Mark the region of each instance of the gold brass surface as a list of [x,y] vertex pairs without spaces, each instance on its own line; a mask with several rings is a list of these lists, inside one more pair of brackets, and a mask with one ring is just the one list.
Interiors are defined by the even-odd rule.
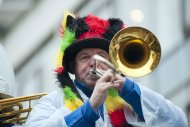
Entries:
[[[43,96],[47,94],[45,93],[39,93],[41,94],[36,94],[28,96],[24,96],[20,97],[11,98],[0,100],[0,125],[13,124],[13,125],[16,124],[20,125],[20,124],[24,123],[27,118],[29,114],[29,113],[32,109],[31,101],[33,101],[39,99]],[[27,102],[28,104],[26,108],[23,105],[24,102]]]
[[109,53],[111,61],[117,71],[127,76],[132,77],[139,77],[144,76],[152,72],[157,66],[160,60],[161,54],[161,48],[158,40],[154,34],[148,30],[144,28],[140,27],[129,27],[123,29],[116,33],[112,40],[111,40],[109,48]]

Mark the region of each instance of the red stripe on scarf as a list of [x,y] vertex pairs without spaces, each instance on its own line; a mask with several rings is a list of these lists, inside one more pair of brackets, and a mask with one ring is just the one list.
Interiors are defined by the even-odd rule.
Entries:
[[123,127],[126,123],[127,122],[124,114],[124,110],[123,109],[119,109],[113,112],[109,113],[108,113],[110,117],[110,120],[113,126],[116,127]]

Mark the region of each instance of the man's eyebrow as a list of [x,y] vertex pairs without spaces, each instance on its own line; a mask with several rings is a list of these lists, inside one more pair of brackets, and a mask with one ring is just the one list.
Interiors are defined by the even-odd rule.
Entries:
[[[89,53],[86,51],[81,52],[79,53],[80,57],[82,55],[87,55]],[[95,54],[107,54],[107,52],[103,51],[99,51]]]
[[97,52],[97,54],[107,54],[107,52],[102,51],[98,51],[100,52]]
[[79,55],[86,55],[88,53],[86,52],[83,52],[79,53]]

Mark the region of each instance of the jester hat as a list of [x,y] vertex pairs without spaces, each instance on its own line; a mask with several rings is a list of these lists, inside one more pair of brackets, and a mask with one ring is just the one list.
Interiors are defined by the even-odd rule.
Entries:
[[109,45],[110,41],[116,33],[124,27],[124,26],[123,22],[119,19],[111,18],[107,20],[101,18],[93,15],[87,15],[83,17],[77,17],[72,14],[73,13],[66,12],[68,13],[65,13],[63,21],[61,25],[61,29],[60,33],[62,38],[61,47],[61,51],[63,55],[62,60],[62,65],[67,72],[73,73],[72,68],[71,70],[70,64],[74,59],[78,52],[85,48],[100,48],[108,52],[109,50]]

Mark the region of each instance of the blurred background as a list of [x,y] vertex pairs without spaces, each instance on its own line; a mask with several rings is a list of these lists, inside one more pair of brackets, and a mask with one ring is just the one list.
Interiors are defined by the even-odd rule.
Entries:
[[[9,84],[10,89],[9,93],[14,96],[30,95],[35,93],[48,92],[56,90],[58,86],[54,71],[56,67],[56,56],[58,52],[60,40],[58,30],[65,10],[71,10],[76,14],[84,16],[86,14],[91,13],[105,18],[116,17],[121,18],[127,26],[139,26],[147,28],[156,35],[160,42],[162,50],[162,54],[160,63],[154,72],[145,77],[133,79],[141,84],[161,94],[183,109],[187,116],[190,122],[190,97],[190,16],[190,0],[98,0],[100,1],[94,0],[0,0],[0,43],[4,49],[10,63],[14,70],[15,78],[15,82]],[[0,64],[1,68],[6,68],[6,65]],[[2,59],[1,63],[5,63]]]

